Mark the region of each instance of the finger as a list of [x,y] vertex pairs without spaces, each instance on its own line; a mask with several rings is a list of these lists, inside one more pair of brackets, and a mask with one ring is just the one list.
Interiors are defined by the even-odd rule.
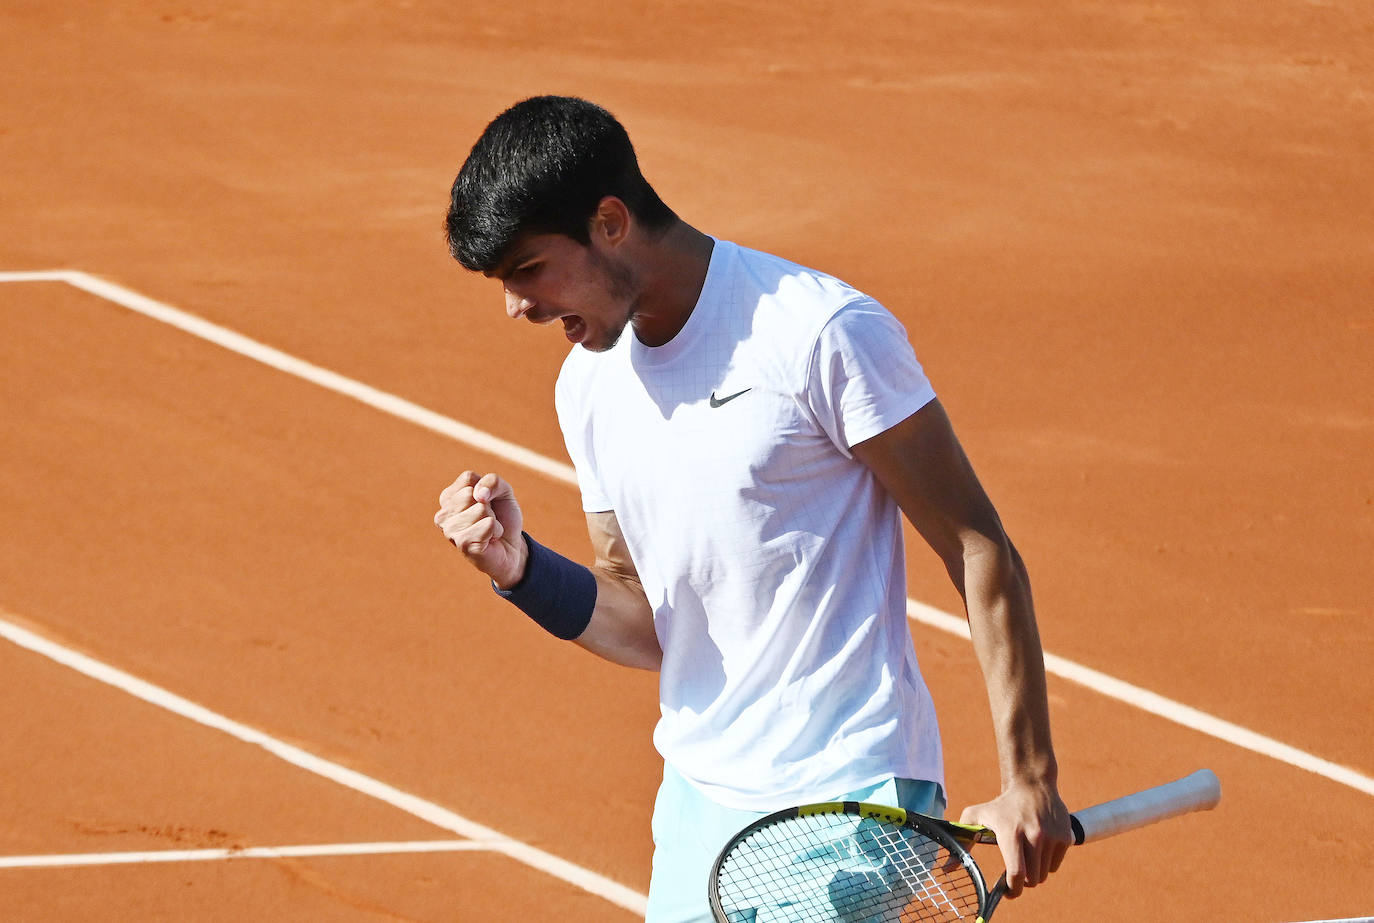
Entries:
[[447,493],[469,487],[476,483],[477,477],[476,473],[470,470],[465,470],[443,491]]
[[1039,880],[1042,882],[1047,880],[1062,859],[1062,846],[1058,841],[1047,836],[1041,847],[1041,859]]
[[1047,879],[1049,871],[1048,867],[1050,858],[1048,844],[1042,843],[1038,845],[1028,844],[1027,851],[1027,874],[1026,887],[1036,887]]
[[475,507],[470,487],[465,487],[457,490],[446,490],[440,499],[441,505],[434,517],[435,524],[442,528],[444,520],[458,514],[466,512]]
[[1068,850],[1070,841],[1064,837],[1048,831],[1042,831],[1038,838],[1039,842],[1036,847],[1039,871],[1037,884],[1046,881],[1060,866]]
[[441,492],[439,499],[441,507],[452,505],[453,499],[466,490],[470,489],[476,482],[475,472],[465,471]]
[[496,531],[500,528],[494,517],[489,516],[478,520],[459,533],[457,537],[458,548],[469,555],[480,556],[487,551],[492,541],[497,537]]
[[1032,825],[1021,830],[1018,839],[1022,863],[1022,886],[1028,888],[1032,888],[1039,884],[1042,879],[1041,872],[1042,851],[1039,844],[1039,834]]
[[1004,841],[999,837],[1004,861],[1007,884],[1007,897],[1014,899],[1020,895],[1026,883],[1026,868],[1023,845],[1019,837],[1011,837]]
[[447,538],[461,542],[466,538],[471,530],[483,520],[490,517],[490,512],[481,505],[470,503],[461,508],[452,508],[440,511],[435,518],[436,525]]
[[983,810],[988,806],[985,804],[973,804],[965,807],[960,816],[959,823],[967,825],[982,825],[986,823],[981,819],[983,815]]
[[508,531],[489,503],[469,502],[458,509],[442,510],[436,517],[436,523],[445,536],[461,549],[476,554],[483,554],[491,542],[502,539]]
[[505,534],[505,528],[489,505],[486,508],[486,519],[489,519],[492,529],[491,541],[501,540]]
[[510,499],[514,496],[513,490],[510,485],[495,473],[488,473],[476,481],[473,490],[473,495],[475,499],[485,502],[494,502],[499,500]]

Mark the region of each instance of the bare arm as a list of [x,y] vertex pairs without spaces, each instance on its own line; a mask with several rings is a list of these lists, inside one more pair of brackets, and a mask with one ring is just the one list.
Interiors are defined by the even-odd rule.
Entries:
[[[614,512],[587,513],[587,521],[596,561],[590,569],[596,583],[596,599],[589,623],[574,641],[587,650],[613,662],[643,669],[658,670],[663,656],[654,630],[652,611],[641,586]],[[442,492],[434,523],[467,560],[501,588],[517,585],[525,575],[529,551],[522,537],[523,516],[510,485],[494,473],[480,476],[468,470]]]
[[610,511],[585,514],[595,557],[593,572],[597,585],[597,600],[589,626],[575,641],[587,650],[615,663],[655,671],[661,667],[662,653],[654,628],[652,611],[630,556],[615,513]]
[[1035,886],[1058,866],[1071,839],[1067,812],[1057,792],[1057,767],[1051,739],[1043,659],[1026,570],[958,442],[942,405],[935,401],[882,434],[853,447],[853,451],[897,501],[907,518],[942,560],[964,602],[977,657],[982,668],[991,708],[1003,790],[995,800],[966,808],[961,820],[987,825],[997,832],[1008,873],[1009,897],[1017,896],[1023,886]]

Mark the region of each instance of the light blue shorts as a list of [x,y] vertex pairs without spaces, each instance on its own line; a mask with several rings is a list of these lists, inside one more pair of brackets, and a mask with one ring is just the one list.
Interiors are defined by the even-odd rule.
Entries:
[[[766,813],[732,809],[716,804],[684,779],[670,766],[665,765],[664,777],[656,799],[651,828],[655,845],[646,923],[712,923],[707,894],[709,873],[719,852],[733,835]],[[942,817],[946,806],[942,788],[934,782],[891,779],[874,785],[829,799],[901,806],[905,810]]]

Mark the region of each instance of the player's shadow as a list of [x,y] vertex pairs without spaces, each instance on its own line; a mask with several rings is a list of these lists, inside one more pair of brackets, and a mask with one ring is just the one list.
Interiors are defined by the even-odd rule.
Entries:
[[676,647],[672,661],[664,665],[665,670],[682,671],[680,676],[663,676],[660,685],[663,708],[676,712],[683,710],[700,714],[715,702],[726,684],[723,654],[708,632],[701,628],[708,623],[699,595],[690,587],[690,577],[680,576],[666,588],[671,613],[667,618],[687,623],[680,632],[677,625],[668,627]]

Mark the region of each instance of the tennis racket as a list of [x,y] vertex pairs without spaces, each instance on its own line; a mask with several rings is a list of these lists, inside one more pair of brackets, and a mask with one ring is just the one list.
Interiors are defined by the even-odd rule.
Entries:
[[[977,843],[996,843],[995,833],[986,827],[959,824],[895,808],[855,802],[831,802],[790,808],[763,817],[734,836],[715,861],[709,880],[709,899],[716,923],[950,923],[989,920],[1006,890],[1005,875],[990,890],[967,848]],[[1211,770],[1203,769],[1176,781],[1090,807],[1070,816],[1075,845],[1108,837],[1181,814],[1213,808],[1220,799],[1220,782]]]

